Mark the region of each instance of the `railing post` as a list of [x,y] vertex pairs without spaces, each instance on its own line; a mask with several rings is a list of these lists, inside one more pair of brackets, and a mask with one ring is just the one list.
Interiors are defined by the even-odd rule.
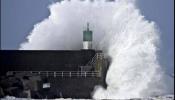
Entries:
[[79,75],[79,71],[77,71],[77,78]]
[[71,72],[69,72],[69,77],[71,77]]
[[86,72],[84,72],[84,75],[86,79]]
[[46,74],[48,78],[48,71],[46,71]]
[[56,72],[54,72],[54,77],[56,77]]

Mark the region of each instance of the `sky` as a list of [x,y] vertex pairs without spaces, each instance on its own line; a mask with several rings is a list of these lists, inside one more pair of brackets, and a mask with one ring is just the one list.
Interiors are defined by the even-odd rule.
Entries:
[[[6,50],[16,50],[19,48],[20,44],[26,41],[26,37],[31,31],[36,23],[41,22],[41,21],[49,16],[49,12],[48,5],[52,3],[57,0],[1,0],[1,49]],[[174,73],[174,0],[138,0],[137,4],[139,9],[140,9],[142,14],[146,17],[146,19],[150,21],[154,21],[157,25],[161,33],[160,38],[159,61],[161,66],[163,66],[168,73]]]

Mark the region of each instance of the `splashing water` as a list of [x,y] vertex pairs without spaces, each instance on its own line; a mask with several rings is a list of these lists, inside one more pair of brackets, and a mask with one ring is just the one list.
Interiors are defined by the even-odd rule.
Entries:
[[20,50],[29,49],[47,49],[81,49],[82,37],[82,32],[86,22],[90,22],[90,27],[93,31],[94,35],[94,48],[102,49],[104,52],[112,58],[112,62],[107,73],[106,81],[108,86],[106,90],[101,87],[96,88],[92,98],[99,99],[114,99],[118,98],[122,99],[129,98],[145,97],[155,95],[159,95],[164,93],[167,91],[165,86],[163,84],[162,77],[163,77],[161,72],[160,67],[157,61],[157,57],[156,52],[157,48],[156,46],[159,41],[159,35],[153,22],[149,22],[142,16],[137,8],[134,0],[117,0],[114,2],[107,2],[104,0],[96,0],[92,2],[88,1],[89,0],[83,1],[74,0],[68,1],[64,1],[55,3],[50,6],[50,11],[51,13],[49,17],[36,25],[33,30],[28,37],[28,41],[22,44],[21,45]]

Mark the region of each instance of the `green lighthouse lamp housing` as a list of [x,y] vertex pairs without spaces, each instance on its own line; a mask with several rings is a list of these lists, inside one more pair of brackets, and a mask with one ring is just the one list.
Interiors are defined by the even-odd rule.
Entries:
[[89,23],[87,23],[87,30],[84,30],[83,33],[83,41],[92,41],[92,36],[93,32],[90,30],[89,29]]

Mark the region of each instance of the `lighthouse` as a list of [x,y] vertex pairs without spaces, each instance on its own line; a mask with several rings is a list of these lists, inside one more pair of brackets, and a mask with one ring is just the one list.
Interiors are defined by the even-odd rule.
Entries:
[[87,23],[87,29],[83,31],[83,49],[92,49],[92,40],[93,40],[92,36],[93,32],[90,30],[89,29],[89,23]]

